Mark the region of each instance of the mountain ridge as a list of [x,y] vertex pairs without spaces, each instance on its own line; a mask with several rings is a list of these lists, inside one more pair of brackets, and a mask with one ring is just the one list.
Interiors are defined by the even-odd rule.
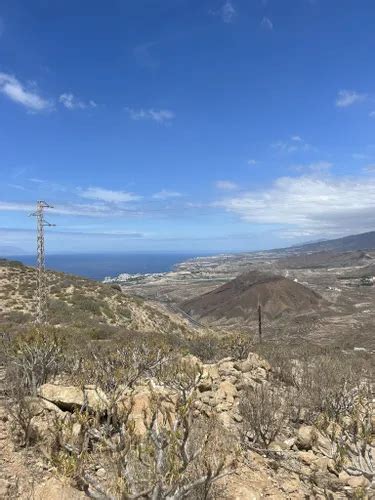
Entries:
[[308,251],[327,251],[331,250],[340,251],[363,250],[371,250],[375,249],[375,231],[370,231],[368,232],[355,234],[329,240],[325,240],[313,243],[308,243],[297,245],[279,250]]

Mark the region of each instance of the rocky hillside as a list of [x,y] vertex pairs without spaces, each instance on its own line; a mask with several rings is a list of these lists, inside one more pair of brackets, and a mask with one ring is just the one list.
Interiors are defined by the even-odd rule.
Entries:
[[212,322],[219,321],[248,323],[254,321],[256,317],[258,304],[262,305],[262,310],[265,317],[273,319],[288,314],[304,314],[318,310],[325,305],[323,299],[315,292],[296,282],[280,276],[258,271],[252,271],[241,275],[235,279],[199,297],[182,303],[181,308],[189,314],[198,319]]
[[[242,500],[268,498],[282,499],[329,498],[335,500],[346,498],[375,498],[375,418],[374,407],[362,378],[368,367],[357,362],[355,380],[347,369],[348,360],[342,365],[332,358],[322,357],[309,367],[289,357],[289,367],[274,366],[253,351],[243,359],[226,358],[216,363],[203,363],[195,357],[149,359],[148,369],[134,371],[135,353],[129,366],[129,352],[114,351],[103,364],[97,356],[93,368],[89,359],[77,370],[61,371],[27,397],[9,401],[11,410],[1,420],[0,430],[5,450],[4,460],[0,464],[0,498],[27,498],[57,500],[64,498],[106,498],[116,500],[131,498]],[[27,447],[12,451],[10,439],[27,440]],[[10,394],[16,389],[17,372],[13,372]],[[12,371],[12,359],[21,359],[19,350],[7,365]],[[23,475],[17,479],[14,466]],[[105,369],[108,364],[117,371]]]
[[[119,288],[67,274],[55,272],[48,272],[47,279],[50,292],[48,319],[51,326],[73,326],[83,329],[90,329],[94,337],[104,338],[112,331],[119,327],[137,331],[156,331],[165,333],[174,332],[186,333],[189,328],[188,322],[174,314],[140,298],[123,294]],[[3,327],[15,325],[26,324],[32,321],[35,309],[36,272],[34,268],[25,266],[18,262],[4,260],[0,260],[0,323]]]
[[297,250],[303,252],[330,251],[336,251],[341,252],[361,250],[371,250],[375,249],[375,231],[368,232],[330,240],[326,240],[293,247]]

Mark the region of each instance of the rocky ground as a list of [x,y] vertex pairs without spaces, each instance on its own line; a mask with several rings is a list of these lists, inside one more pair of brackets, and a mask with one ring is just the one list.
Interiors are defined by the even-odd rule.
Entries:
[[[202,376],[199,380],[192,409],[194,418],[204,415],[210,418],[216,417],[228,432],[243,444],[232,461],[230,473],[215,483],[216,498],[242,500],[268,498],[292,499],[313,498],[375,498],[375,413],[372,409],[372,436],[367,445],[369,460],[361,462],[353,449],[346,455],[345,466],[340,465],[337,455],[337,442],[318,427],[304,423],[303,416],[292,425],[284,423],[282,430],[267,446],[251,445],[253,437],[249,431],[248,444],[244,444],[244,415],[240,408],[244,390],[256,390],[261,387],[271,387],[275,382],[273,370],[268,361],[251,352],[246,359],[238,361],[228,358],[213,364],[204,364],[194,357],[185,358],[188,364],[197,367]],[[80,444],[85,433],[84,420],[78,418],[77,410],[84,408],[92,415],[104,415],[108,404],[108,396],[99,388],[93,385],[81,387],[54,383],[48,383],[41,386],[37,396],[28,400],[33,409],[30,426],[34,441],[29,450],[15,448],[11,435],[12,417],[2,416],[0,434],[3,443],[1,463],[0,498],[26,498],[53,500],[83,498],[120,498],[115,495],[103,494],[109,488],[111,473],[106,462],[92,452],[92,459],[87,463],[90,479],[80,487],[67,465],[51,461],[51,448],[55,431],[54,422],[61,421],[70,432],[64,436],[65,449],[72,450]],[[150,380],[140,380],[133,391],[123,393],[116,404],[128,408],[131,400],[129,417],[136,436],[143,437],[149,428],[149,419],[155,394],[165,394],[166,388],[157,382]],[[95,436],[93,427],[90,436]]]

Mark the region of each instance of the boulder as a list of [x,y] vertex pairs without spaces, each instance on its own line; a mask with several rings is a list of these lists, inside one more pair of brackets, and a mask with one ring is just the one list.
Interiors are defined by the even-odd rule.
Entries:
[[308,451],[299,451],[297,457],[298,455],[299,460],[300,460],[305,464],[309,466],[311,466],[315,461],[316,463],[317,458],[313,452],[310,450]]
[[62,409],[71,411],[78,407],[82,407],[84,402],[84,398],[83,391],[79,387],[71,386],[62,386],[51,384],[45,384],[40,387],[39,392],[40,397],[49,401],[53,403]]
[[317,431],[315,427],[308,425],[302,425],[297,429],[296,434],[296,444],[299,449],[308,450],[312,449],[314,443],[315,437]]
[[47,412],[52,412],[60,416],[64,416],[64,413],[58,406],[51,402],[47,400],[43,399],[39,397],[28,397],[27,400],[29,410],[34,417],[44,414]]
[[217,391],[215,395],[215,399],[217,403],[220,403],[224,401],[233,404],[234,400],[237,396],[237,391],[236,387],[230,382],[228,381],[224,381],[222,382],[221,382]]
[[135,434],[139,436],[143,436],[147,431],[146,425],[149,420],[151,416],[151,411],[150,404],[151,394],[149,390],[146,389],[142,391],[137,393],[132,397],[131,408],[131,412],[129,416],[129,421],[133,422],[134,426],[134,430]]
[[219,378],[220,377],[218,368],[216,364],[205,364],[203,367],[203,377],[206,378],[214,380]]
[[229,377],[238,377],[239,374],[237,369],[234,367],[235,363],[232,361],[220,361],[218,367],[219,375],[226,378]]
[[361,488],[367,488],[370,484],[368,479],[362,475],[352,476],[345,471],[341,471],[339,475],[339,479],[342,484],[350,487],[354,489]]
[[181,361],[183,365],[188,368],[194,368],[198,370],[203,370],[203,364],[201,360],[197,357],[193,355],[186,355],[188,356],[184,356]]
[[296,444],[299,449],[306,450],[310,450],[312,449],[315,453],[319,453],[327,457],[331,458],[332,452],[332,444],[330,440],[320,432],[319,432],[317,428],[311,425],[302,425],[297,429],[296,436],[297,439]]
[[256,369],[261,368],[267,372],[271,370],[271,365],[265,359],[261,358],[258,354],[254,353],[249,353],[247,359],[241,362],[236,363],[235,366],[241,371],[245,373],[246,372],[252,371]]
[[365,476],[361,475],[359,476],[353,476],[349,477],[346,483],[349,486],[354,489],[361,489],[369,487],[370,483],[368,479]]
[[312,449],[316,453],[321,454],[331,459],[332,451],[332,442],[328,438],[318,431],[316,427],[307,425],[303,425],[297,429],[296,434],[296,444],[299,449],[308,450]]
[[[129,414],[129,422],[132,422],[134,433],[138,436],[143,436],[147,431],[147,427],[152,418],[153,408],[155,404],[155,398],[158,399],[164,412],[168,413],[173,422],[175,409],[174,405],[176,398],[175,394],[170,392],[162,386],[155,386],[151,388],[149,385],[136,387],[134,394],[123,398],[118,404],[118,410],[120,417],[122,413]],[[163,418],[162,412],[159,412],[159,416],[158,420],[160,424],[165,426],[169,424]]]
[[60,409],[68,411],[74,411],[74,409],[84,407],[91,411],[104,411],[108,402],[107,397],[101,389],[93,385],[86,386],[82,389],[75,386],[66,386],[51,384],[43,384],[39,390],[39,396],[45,400],[49,401],[58,406]]

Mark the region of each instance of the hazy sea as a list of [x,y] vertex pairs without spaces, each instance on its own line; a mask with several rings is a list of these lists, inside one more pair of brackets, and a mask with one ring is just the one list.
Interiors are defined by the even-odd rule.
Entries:
[[[46,257],[46,268],[53,270],[60,271],[85,277],[97,280],[103,280],[106,276],[114,277],[121,273],[128,273],[132,274],[141,273],[152,273],[167,272],[171,270],[175,264],[181,263],[198,255],[175,253],[170,253],[140,253],[118,254],[77,254],[61,255],[51,254]],[[19,260],[26,265],[30,265],[34,266],[36,263],[36,256],[24,255],[18,256],[7,257],[7,259]]]

